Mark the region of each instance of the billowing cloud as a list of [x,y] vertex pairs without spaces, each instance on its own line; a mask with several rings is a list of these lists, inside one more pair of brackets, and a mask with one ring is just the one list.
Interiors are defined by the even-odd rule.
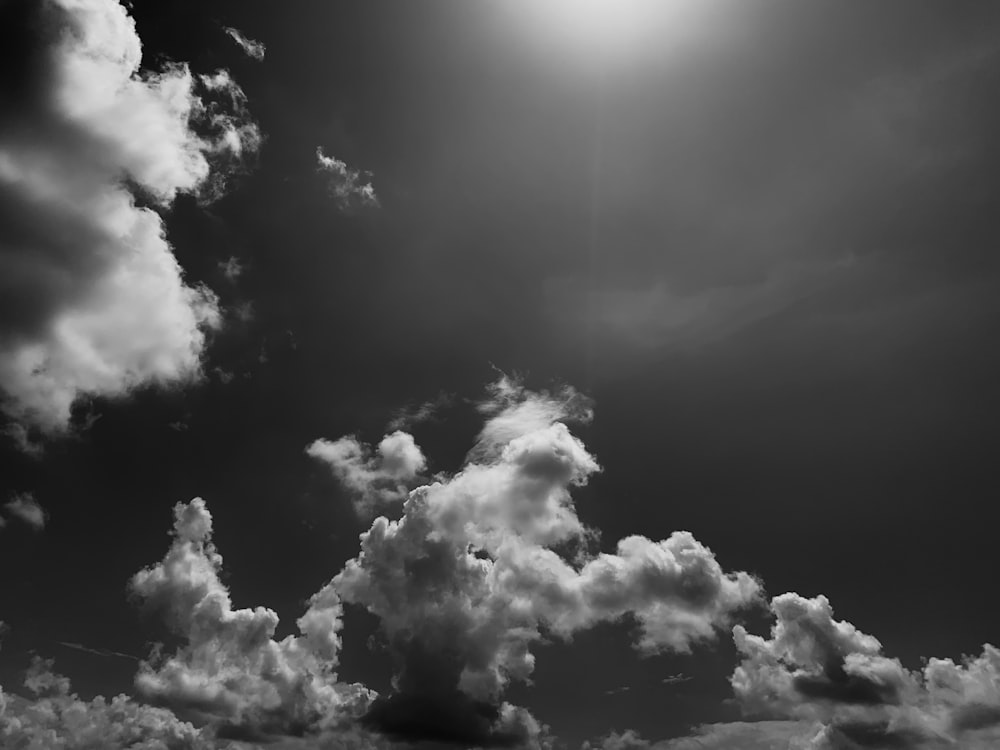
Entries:
[[235,28],[227,26],[224,30],[227,35],[250,57],[259,62],[264,60],[266,49],[265,45],[261,42],[251,39]]
[[333,473],[351,495],[358,515],[369,520],[375,511],[387,504],[404,500],[412,484],[426,468],[426,459],[410,434],[400,431],[396,431],[384,437],[373,451],[353,436],[347,436],[334,441],[319,439],[307,446],[306,451],[308,455],[328,465]]
[[206,333],[221,321],[216,296],[205,287],[188,284],[167,240],[162,219],[154,208],[167,208],[179,193],[213,197],[223,187],[225,174],[258,146],[260,133],[245,118],[242,94],[225,72],[198,78],[183,64],[170,64],[158,72],[140,71],[141,45],[133,20],[117,0],[54,0],[42,3],[14,1],[0,8],[0,47],[6,56],[0,90],[5,105],[0,120],[0,381],[4,411],[16,421],[53,434],[67,429],[72,406],[86,396],[120,397],[139,385],[180,383],[198,377]]
[[898,660],[883,656],[880,642],[847,622],[834,620],[830,602],[821,595],[810,600],[790,592],[774,598],[770,605],[776,620],[769,639],[749,634],[741,625],[734,628],[735,642],[744,659],[730,680],[738,697],[749,712],[820,721],[825,725],[806,746],[811,750],[844,750],[869,747],[918,748],[987,748],[1000,740],[1000,650],[987,644],[979,657],[967,657],[960,665],[949,659],[928,659],[922,671],[908,670]]
[[350,168],[344,161],[325,155],[322,147],[317,147],[316,151],[317,163],[317,170],[326,177],[329,194],[333,197],[340,208],[346,210],[356,206],[367,207],[377,207],[379,203],[374,187],[370,180],[370,176]]
[[326,587],[310,599],[308,609],[297,621],[300,635],[273,640],[279,617],[268,608],[233,609],[228,591],[219,578],[223,560],[212,543],[212,517],[201,498],[175,506],[174,541],[162,562],[133,576],[130,589],[150,608],[163,614],[169,627],[185,641],[175,654],[166,658],[155,657],[141,667],[135,683],[141,694],[197,722],[215,726],[221,735],[237,738],[314,734],[329,730],[365,709],[374,695],[362,686],[337,682],[335,672],[340,648],[341,602],[333,588]]
[[[31,493],[22,493],[16,495],[3,506],[3,510],[8,517],[15,519],[25,524],[34,530],[39,531],[43,529],[47,520],[47,514]],[[2,519],[0,519],[0,525],[2,525]]]
[[478,403],[478,409],[487,419],[477,438],[476,444],[469,455],[470,462],[494,459],[513,439],[548,426],[556,422],[575,423],[587,423],[593,418],[592,401],[568,384],[551,391],[528,391],[518,377],[501,374],[499,378],[489,386],[487,397]]
[[817,726],[806,722],[790,721],[761,721],[757,722],[734,722],[710,724],[699,726],[688,736],[654,742],[646,739],[634,731],[614,732],[597,741],[584,743],[582,750],[778,750],[804,750],[817,734]]
[[52,662],[35,657],[24,681],[30,698],[0,691],[0,746],[12,748],[65,748],[69,750],[96,748],[103,750],[206,750],[216,746],[191,724],[180,720],[168,710],[139,704],[122,694],[108,700],[100,696],[86,702],[71,691],[69,679],[52,672]]
[[577,516],[570,492],[600,468],[596,460],[558,418],[572,412],[552,395],[530,393],[503,380],[495,389],[488,423],[480,438],[478,456],[456,474],[411,491],[397,522],[379,516],[361,538],[361,551],[331,583],[345,602],[362,605],[380,619],[383,634],[396,661],[393,693],[375,701],[365,723],[394,738],[447,741],[474,746],[499,745],[537,746],[545,740],[545,728],[527,712],[501,700],[508,683],[529,678],[536,660],[530,648],[546,634],[565,637],[597,623],[632,618],[639,624],[638,646],[646,651],[685,650],[729,624],[734,611],[757,600],[759,584],[746,573],[724,573],[709,550],[684,531],[658,543],[635,535],[619,542],[616,554],[591,555],[586,549],[593,536]]

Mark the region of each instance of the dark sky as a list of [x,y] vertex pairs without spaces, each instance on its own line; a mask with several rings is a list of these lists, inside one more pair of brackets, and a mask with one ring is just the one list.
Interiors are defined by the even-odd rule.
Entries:
[[[149,69],[180,60],[199,72],[228,68],[264,138],[255,162],[210,206],[182,194],[164,214],[165,233],[189,283],[208,284],[228,311],[250,303],[248,321],[231,314],[203,348],[203,382],[168,388],[142,385],[127,397],[77,400],[74,435],[45,438],[41,457],[3,445],[0,494],[31,493],[49,514],[39,533],[11,518],[0,532],[0,617],[10,628],[0,653],[0,684],[15,689],[33,651],[54,658],[81,697],[133,691],[134,661],[66,648],[63,641],[142,657],[167,631],[129,600],[128,578],[164,555],[173,504],[201,496],[209,504],[234,606],[269,606],[282,617],[277,636],[291,634],[307,600],[354,556],[369,520],[355,517],[347,491],[303,449],[316,438],[349,435],[377,444],[396,412],[446,395],[434,418],[411,426],[433,472],[457,472],[483,423],[471,405],[500,371],[521,374],[530,390],[570,384],[594,400],[594,422],[573,429],[604,469],[574,495],[580,519],[601,532],[601,551],[631,533],[657,540],[686,529],[714,552],[723,568],[759,575],[768,594],[827,595],[838,617],[873,635],[910,670],[932,655],[957,659],[996,638],[995,562],[1000,341],[997,190],[1000,171],[1000,7],[985,1],[622,3],[617,22],[583,23],[570,2],[367,2],[136,0],[131,9]],[[742,717],[728,680],[739,657],[727,633],[688,654],[639,655],[630,647],[631,624],[601,624],[566,641],[537,646],[533,684],[513,684],[504,698],[527,708],[569,747],[626,728],[655,740]],[[392,660],[367,644],[379,621],[349,605],[338,677],[389,691]],[[316,164],[316,147],[371,177],[379,205],[338,205]],[[228,25],[267,45],[262,63],[245,55],[221,30]],[[750,631],[766,635],[772,619],[762,609],[742,616]],[[232,281],[219,268],[232,256],[245,270]]]

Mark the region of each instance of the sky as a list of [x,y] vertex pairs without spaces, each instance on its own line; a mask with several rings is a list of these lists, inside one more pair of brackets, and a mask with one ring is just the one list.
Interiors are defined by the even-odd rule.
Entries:
[[236,2],[232,0],[0,0],[0,745],[18,748],[186,750],[431,750],[508,747],[536,750],[983,750],[1000,745],[1000,660],[995,565],[1000,297],[996,200],[1000,170],[1000,7],[986,0],[482,0]]

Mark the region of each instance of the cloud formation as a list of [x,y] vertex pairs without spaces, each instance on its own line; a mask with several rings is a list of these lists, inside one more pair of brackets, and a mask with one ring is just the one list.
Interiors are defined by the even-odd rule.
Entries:
[[[2,506],[6,515],[28,526],[35,531],[41,531],[44,527],[48,517],[46,512],[31,493],[22,493],[16,495]],[[0,527],[4,526],[4,519],[0,517]]]
[[452,742],[474,746],[502,745],[541,746],[546,729],[526,711],[502,701],[509,682],[528,679],[535,667],[531,647],[547,633],[563,638],[598,623],[633,618],[640,628],[636,646],[645,651],[686,651],[728,625],[735,611],[756,601],[760,585],[746,573],[724,573],[709,550],[684,531],[658,543],[636,535],[619,541],[616,554],[590,554],[586,549],[593,536],[576,514],[570,491],[600,469],[595,459],[558,418],[580,411],[566,405],[575,399],[532,393],[503,379],[492,391],[487,421],[472,458],[458,474],[412,490],[397,522],[379,516],[361,538],[361,551],[331,583],[345,602],[361,605],[380,619],[382,632],[396,663],[393,693],[376,700],[365,719],[367,725],[391,737]]
[[355,207],[377,207],[379,202],[369,175],[349,168],[346,163],[334,157],[326,156],[321,146],[316,148],[317,170],[326,177],[328,191],[342,210],[348,210]]
[[0,692],[0,745],[12,748],[64,748],[71,750],[98,748],[106,750],[209,750],[213,745],[192,724],[180,720],[168,710],[139,704],[122,694],[109,700],[99,696],[90,701],[81,700],[71,689],[69,679],[52,672],[52,661],[35,657],[23,682],[31,698]]
[[305,453],[329,466],[334,475],[351,495],[355,509],[359,516],[368,520],[383,506],[403,500],[415,481],[426,468],[426,459],[411,435],[401,430],[384,436],[374,450],[358,441],[355,436],[346,436],[334,441],[319,439],[307,446]]
[[184,643],[173,656],[162,658],[157,655],[141,666],[135,685],[146,698],[170,707],[199,724],[211,724],[221,735],[239,738],[313,734],[331,730],[365,710],[375,694],[359,685],[338,683],[335,672],[340,648],[341,604],[337,593],[329,586],[314,594],[305,613],[297,621],[300,635],[274,640],[279,616],[268,608],[233,609],[228,591],[219,578],[223,560],[212,543],[212,517],[201,498],[174,507],[173,543],[163,561],[134,575],[130,587],[146,607],[162,614],[170,628]]
[[757,722],[734,722],[700,725],[688,736],[658,741],[647,740],[633,730],[611,733],[597,741],[584,743],[582,750],[778,750],[803,750],[816,734],[817,728],[808,723],[793,721],[761,721]]
[[52,435],[67,430],[73,405],[86,396],[122,396],[140,385],[181,383],[198,377],[206,333],[221,322],[216,295],[203,286],[188,284],[166,238],[158,208],[168,208],[179,193],[212,198],[224,187],[225,176],[256,148],[260,139],[256,127],[246,120],[243,95],[224,71],[209,77],[194,76],[185,64],[171,64],[156,72],[141,71],[141,43],[130,15],[116,0],[55,0],[43,3],[13,1],[0,8],[0,48],[5,56],[0,94],[6,105],[0,120],[0,389],[4,393],[3,410],[14,420]]
[[251,39],[234,27],[226,26],[223,30],[248,56],[259,62],[264,60],[266,49],[265,45],[261,42]]
[[737,696],[749,712],[823,722],[823,726],[807,746],[811,750],[851,750],[855,748],[880,747],[926,749],[950,747],[975,748],[993,747],[1000,739],[1000,650],[987,644],[979,657],[966,657],[960,664],[948,659],[928,659],[922,671],[908,670],[898,660],[883,656],[880,642],[847,622],[834,620],[830,602],[822,595],[809,600],[791,592],[774,598],[770,607],[776,619],[769,640],[749,633],[741,626],[734,627],[734,639],[744,659],[730,679]]

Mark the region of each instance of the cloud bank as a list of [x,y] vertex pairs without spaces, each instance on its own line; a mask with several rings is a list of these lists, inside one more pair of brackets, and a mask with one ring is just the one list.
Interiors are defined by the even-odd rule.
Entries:
[[0,8],[0,47],[6,57],[0,88],[5,107],[0,119],[0,389],[4,393],[3,410],[15,421],[53,435],[67,430],[73,405],[86,396],[122,396],[140,385],[181,383],[198,377],[207,332],[220,324],[217,296],[203,286],[187,284],[166,237],[163,221],[155,209],[168,208],[179,193],[213,198],[224,187],[224,177],[259,145],[259,132],[246,118],[242,94],[225,72],[198,78],[183,64],[170,64],[157,72],[141,71],[141,42],[126,8],[114,0],[58,0],[36,3],[17,0]]
[[923,750],[960,747],[966,750],[995,747],[1000,740],[1000,649],[986,644],[980,656],[964,658],[960,664],[950,659],[929,658],[922,670],[908,670],[898,660],[883,655],[881,642],[845,621],[835,621],[830,603],[824,596],[807,599],[791,592],[774,598],[770,606],[775,619],[769,640],[749,633],[739,624],[734,629],[734,639],[743,659],[731,678],[735,693],[749,712],[822,722],[822,727],[807,746],[809,750],[853,750],[857,748],[908,748]]

